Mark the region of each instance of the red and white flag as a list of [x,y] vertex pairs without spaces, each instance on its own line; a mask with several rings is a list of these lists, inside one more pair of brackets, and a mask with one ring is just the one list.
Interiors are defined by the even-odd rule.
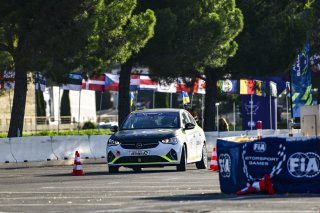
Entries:
[[82,84],[82,89],[98,91],[104,91],[105,83],[105,78],[106,78],[105,74],[103,74],[99,76],[93,76],[89,78],[85,79],[83,79]]
[[140,76],[137,74],[131,74],[130,81],[130,89],[131,91],[136,90],[140,89],[139,88],[140,80]]
[[176,93],[177,89],[176,88],[176,83],[174,82],[169,82],[165,80],[159,80],[158,83],[157,92],[163,92],[172,93]]
[[119,75],[117,74],[112,74],[106,73],[105,76],[105,90],[107,90],[118,91],[119,87]]
[[[179,78],[177,79],[176,88],[176,92],[184,92],[182,91],[189,93],[191,92],[191,88],[186,86],[186,84],[184,80],[185,79]],[[191,79],[190,80],[191,82]]]
[[156,90],[157,88],[157,82],[153,81],[149,76],[145,75],[140,75],[140,80],[139,89],[142,90]]
[[196,78],[195,84],[194,87],[194,93],[203,94],[205,94],[205,90],[206,84],[205,80],[204,80],[200,78]]

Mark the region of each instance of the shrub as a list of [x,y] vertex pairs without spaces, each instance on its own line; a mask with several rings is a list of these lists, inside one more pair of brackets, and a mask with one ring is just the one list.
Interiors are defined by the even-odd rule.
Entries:
[[96,128],[95,124],[89,121],[88,121],[86,122],[85,122],[82,128],[83,130],[88,129],[95,129]]

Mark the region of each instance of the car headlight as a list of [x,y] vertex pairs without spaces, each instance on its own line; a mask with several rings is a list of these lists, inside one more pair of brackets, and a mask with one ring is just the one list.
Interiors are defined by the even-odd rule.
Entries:
[[160,142],[166,144],[177,144],[178,142],[179,141],[177,137],[172,137],[170,138],[166,138],[161,140]]
[[109,139],[107,144],[110,146],[113,146],[120,145],[120,141],[115,140],[111,139]]

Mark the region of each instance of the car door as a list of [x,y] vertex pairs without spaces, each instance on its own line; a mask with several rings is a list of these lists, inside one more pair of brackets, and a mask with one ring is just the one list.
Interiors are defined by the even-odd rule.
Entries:
[[[187,146],[187,158],[188,162],[193,162],[195,159],[197,154],[196,151],[196,144],[194,131],[196,131],[193,129],[185,129],[186,138]],[[190,120],[189,113],[183,112],[182,115],[182,119],[183,126],[184,128],[187,123],[192,123],[192,120]]]
[[197,160],[201,159],[202,155],[202,150],[203,142],[202,137],[203,139],[203,134],[204,134],[202,130],[197,124],[193,116],[189,113],[187,113],[189,119],[191,123],[192,123],[196,126],[195,127],[193,130],[193,144],[195,155],[195,160]]

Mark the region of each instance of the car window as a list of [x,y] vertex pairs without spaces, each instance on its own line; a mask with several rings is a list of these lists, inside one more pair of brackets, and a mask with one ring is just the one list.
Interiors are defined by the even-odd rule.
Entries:
[[187,113],[188,118],[191,124],[192,122],[195,126],[196,124],[196,122],[193,116],[189,113]]
[[178,128],[180,127],[179,118],[179,113],[177,112],[142,112],[140,113],[133,113],[129,115],[123,124],[121,128],[122,129],[145,129],[164,128]]
[[182,114],[182,122],[184,127],[187,123],[190,123],[189,119],[186,113],[184,111]]

